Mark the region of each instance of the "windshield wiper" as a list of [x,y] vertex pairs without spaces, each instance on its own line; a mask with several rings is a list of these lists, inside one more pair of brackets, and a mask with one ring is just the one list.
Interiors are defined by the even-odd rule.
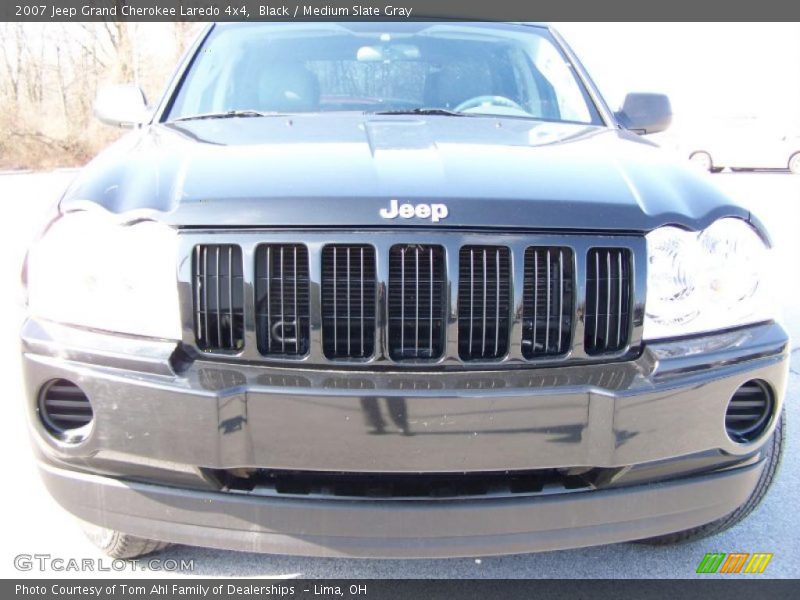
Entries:
[[274,112],[268,112],[246,109],[248,110],[233,110],[225,112],[207,113],[183,117],[172,120],[176,122],[192,120],[215,119],[236,118],[268,117],[269,116],[285,116],[284,113]]
[[383,115],[430,115],[451,116],[462,117],[471,115],[466,113],[454,111],[442,108],[428,108],[420,107],[419,108],[396,110],[377,111],[370,114]]

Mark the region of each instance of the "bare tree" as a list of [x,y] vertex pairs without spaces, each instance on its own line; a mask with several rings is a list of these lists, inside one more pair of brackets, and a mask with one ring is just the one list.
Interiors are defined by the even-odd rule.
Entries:
[[2,43],[1,47],[3,62],[12,97],[15,102],[19,99],[20,80],[22,69],[22,59],[24,44],[24,37],[21,23],[2,23]]
[[187,43],[195,24],[127,23],[99,22],[95,23],[39,24],[0,23],[0,96],[3,100],[3,109],[0,113],[0,168],[80,164],[123,132],[98,123],[92,116],[92,104],[98,87],[107,83],[136,82],[152,95],[160,90],[171,69],[172,60],[164,61],[164,53],[179,52]]

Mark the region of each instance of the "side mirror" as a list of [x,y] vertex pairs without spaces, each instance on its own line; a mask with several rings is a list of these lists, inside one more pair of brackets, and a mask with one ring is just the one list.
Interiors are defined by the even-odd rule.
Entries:
[[669,99],[666,95],[653,93],[628,93],[625,99],[621,111],[614,114],[622,126],[641,135],[657,133],[665,130],[670,126],[672,118],[672,111]]
[[120,85],[113,85],[102,88],[98,91],[93,107],[94,115],[103,123],[118,127],[134,127],[143,123],[147,120],[148,112],[145,96],[143,92],[139,87],[132,84],[124,84]]

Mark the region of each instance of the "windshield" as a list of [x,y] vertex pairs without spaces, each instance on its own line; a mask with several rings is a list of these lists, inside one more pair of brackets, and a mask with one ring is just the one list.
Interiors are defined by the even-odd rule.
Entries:
[[296,24],[257,23],[216,26],[200,48],[167,113],[167,120],[297,113],[331,113],[349,111],[368,113],[419,112],[447,116],[498,116],[592,124],[602,123],[596,109],[570,64],[545,28],[494,24],[421,23],[316,23]]

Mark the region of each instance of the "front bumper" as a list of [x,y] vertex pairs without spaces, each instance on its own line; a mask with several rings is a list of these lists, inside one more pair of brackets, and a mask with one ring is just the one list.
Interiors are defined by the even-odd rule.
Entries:
[[[364,556],[447,556],[508,553],[572,547],[648,537],[699,525],[728,514],[745,501],[760,476],[759,451],[775,423],[754,444],[736,445],[725,435],[724,416],[729,397],[749,379],[765,380],[775,393],[777,416],[783,400],[788,366],[788,339],[778,324],[765,324],[698,338],[650,345],[636,361],[612,364],[487,372],[366,372],[320,371],[198,361],[176,367],[175,344],[106,335],[28,320],[23,331],[23,349],[31,428],[45,482],[60,504],[84,520],[147,537],[224,548],[305,554]],[[353,500],[262,496],[220,490],[209,471],[245,468],[361,473],[475,472],[550,469],[605,468],[619,474],[609,487],[588,491],[516,497],[433,500]],[[47,435],[36,414],[37,395],[45,382],[61,377],[77,383],[92,401],[96,420],[86,441],[67,446]]]
[[67,510],[87,521],[149,538],[224,549],[305,555],[383,558],[481,556],[562,549],[640,539],[697,526],[728,514],[745,501],[760,475],[763,464],[757,464],[708,476],[627,488],[512,500],[441,501],[427,502],[288,500],[189,490],[117,480],[44,466],[41,472],[49,491]]

